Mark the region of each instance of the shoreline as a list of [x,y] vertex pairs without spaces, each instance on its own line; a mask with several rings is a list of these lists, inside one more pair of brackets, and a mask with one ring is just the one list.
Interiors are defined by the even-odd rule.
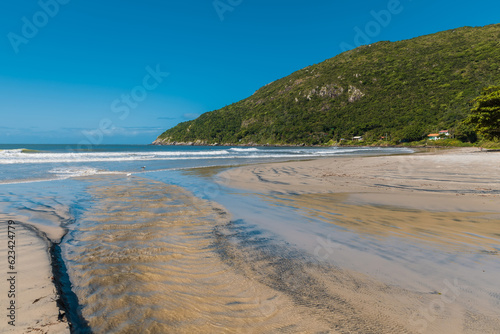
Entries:
[[[320,158],[311,160],[268,163],[236,167],[222,172],[216,175],[216,182],[227,187],[267,194],[278,194],[282,195],[340,193],[348,194],[355,202],[368,204],[387,205],[394,201],[398,196],[429,195],[429,198],[436,197],[452,199],[466,206],[462,210],[476,211],[480,210],[497,211],[496,207],[484,198],[500,201],[500,184],[496,176],[500,170],[500,156],[494,152],[480,151],[476,148],[454,148],[456,149],[426,151],[409,154],[374,156]],[[446,200],[444,205],[438,205],[434,199],[428,200],[421,198],[411,206],[415,208],[449,211],[450,200]],[[378,195],[392,196],[389,202]],[[471,201],[470,205],[466,205],[465,201]],[[401,205],[402,201],[396,201]]]
[[[206,147],[227,147],[231,146],[238,147],[279,147],[324,148],[399,148],[422,149],[468,149],[481,148],[478,146],[442,146],[438,145],[434,146],[424,145],[355,145],[320,145],[292,144],[269,144],[247,143],[242,144],[240,143],[214,143],[210,144],[204,141],[186,142],[171,142],[165,143],[161,140],[156,140],[148,145],[149,146],[183,146]],[[500,151],[496,149],[482,149],[485,151]]]

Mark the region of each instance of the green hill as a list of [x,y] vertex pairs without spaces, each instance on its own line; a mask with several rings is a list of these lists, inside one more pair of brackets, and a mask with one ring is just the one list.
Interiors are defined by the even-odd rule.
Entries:
[[263,87],[247,98],[218,110],[205,113],[195,120],[181,123],[160,135],[154,144],[169,144],[193,142],[197,144],[322,144],[359,135],[369,140],[375,140],[388,134],[393,141],[420,139],[427,133],[443,129],[454,129],[468,114],[471,100],[479,95],[483,87],[500,84],[500,24],[483,27],[465,27],[398,42],[381,42],[359,47],[318,64],[307,67]]

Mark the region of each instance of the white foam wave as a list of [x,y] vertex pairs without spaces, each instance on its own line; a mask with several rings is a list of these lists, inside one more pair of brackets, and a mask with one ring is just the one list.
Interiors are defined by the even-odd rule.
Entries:
[[214,157],[228,155],[229,151],[225,150],[209,151],[171,151],[167,152],[163,151],[153,152],[83,152],[53,153],[36,153],[28,154],[22,153],[22,150],[9,150],[9,152],[0,152],[0,164],[46,163],[77,162],[135,161],[158,160],[163,160],[182,159],[187,157],[204,158]]
[[[0,164],[25,164],[48,163],[76,163],[99,162],[143,161],[166,160],[220,159],[279,158],[293,158],[324,157],[374,151],[374,148],[313,148],[287,149],[281,148],[277,149],[273,148],[230,148],[232,149],[196,151],[164,151],[142,152],[76,152],[48,153],[44,152],[25,154],[21,149],[0,151]],[[74,172],[67,172],[58,173],[62,175],[76,173],[81,173],[81,171]]]
[[107,174],[128,174],[124,172],[101,170],[93,168],[87,167],[68,167],[66,168],[55,168],[47,172],[54,175],[59,179],[64,179],[78,177]]
[[228,150],[231,150],[229,151],[238,152],[256,152],[260,150],[257,148],[232,148]]
[[99,172],[98,170],[94,168],[80,167],[70,167],[66,168],[55,168],[49,171],[49,173],[54,174],[60,178],[66,178],[84,176],[88,176],[98,174]]
[[0,156],[5,155],[5,156],[14,155],[22,153],[22,152],[27,149],[22,148],[20,149],[14,149],[0,150]]

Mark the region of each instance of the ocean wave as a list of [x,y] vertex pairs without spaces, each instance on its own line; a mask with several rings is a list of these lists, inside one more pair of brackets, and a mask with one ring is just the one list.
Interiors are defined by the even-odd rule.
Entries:
[[55,168],[47,172],[53,174],[59,179],[64,179],[78,177],[90,176],[94,175],[113,174],[118,175],[127,174],[129,173],[118,171],[112,171],[99,169],[88,167],[68,167],[64,168]]
[[[14,164],[59,163],[113,162],[130,161],[146,161],[179,160],[208,159],[242,159],[295,158],[322,157],[357,154],[358,153],[363,154],[372,152],[379,154],[380,150],[372,148],[290,148],[231,148],[222,150],[176,151],[129,152],[65,152],[59,153],[53,152],[23,153],[23,149],[5,150],[0,152],[0,164]],[[394,153],[389,148],[386,153]],[[399,153],[405,150],[399,149]]]
[[257,148],[232,148],[230,149],[229,150],[229,151],[238,152],[256,152],[260,150]]
[[37,153],[41,152],[37,150],[22,148],[18,148],[20,149],[0,149],[0,156],[3,155],[14,155],[22,153]]
[[0,150],[0,156],[7,155],[13,155],[23,153],[24,150],[27,150],[23,148],[20,149],[10,149]]
[[34,153],[26,154],[22,152],[22,149],[17,150],[6,150],[0,152],[0,164],[44,163],[89,162],[96,162],[131,161],[140,160],[144,161],[149,160],[167,160],[182,159],[191,157],[196,158],[208,158],[220,156],[226,156],[230,154],[229,150],[206,151],[192,151],[194,152],[184,151],[180,152],[176,151],[166,152],[162,151],[154,152],[87,152],[43,153]]
[[48,172],[48,173],[55,174],[57,177],[62,178],[66,178],[83,176],[87,176],[94,175],[99,173],[99,170],[95,169],[96,168],[80,167],[68,167],[66,168],[55,168],[49,171]]

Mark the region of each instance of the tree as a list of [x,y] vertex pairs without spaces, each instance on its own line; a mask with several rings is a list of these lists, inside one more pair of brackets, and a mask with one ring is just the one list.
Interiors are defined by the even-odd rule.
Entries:
[[418,141],[424,138],[425,132],[424,127],[418,124],[412,124],[414,125],[409,125],[402,129],[403,130],[398,131],[396,136],[399,137],[402,142],[405,142]]
[[475,131],[474,130],[474,125],[462,122],[456,127],[454,135],[455,135],[455,138],[463,142],[468,142],[473,143],[477,141],[477,135]]
[[496,139],[500,139],[500,86],[491,86],[482,90],[482,94],[473,101],[473,106],[471,110],[471,113],[466,120],[464,124],[472,124],[477,132],[489,140]]

